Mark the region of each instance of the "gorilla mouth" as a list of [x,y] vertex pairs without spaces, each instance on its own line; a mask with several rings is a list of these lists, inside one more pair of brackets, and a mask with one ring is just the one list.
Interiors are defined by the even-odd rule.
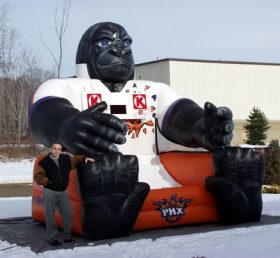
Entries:
[[106,67],[120,66],[118,65],[122,66],[131,67],[131,62],[129,62],[121,60],[115,60],[117,61],[113,61],[108,63],[98,62],[97,64],[99,65],[97,66]]

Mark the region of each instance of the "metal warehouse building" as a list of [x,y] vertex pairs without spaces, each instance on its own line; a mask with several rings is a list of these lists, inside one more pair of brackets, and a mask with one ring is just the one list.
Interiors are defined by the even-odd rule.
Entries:
[[217,106],[227,106],[232,110],[235,126],[232,144],[236,145],[242,143],[246,136],[243,127],[245,121],[253,107],[259,107],[269,119],[271,127],[268,132],[267,142],[273,139],[280,139],[280,64],[270,63],[260,63],[240,62],[218,61],[179,59],[168,58],[140,64],[136,64],[136,79],[157,81],[166,83],[177,92],[183,96],[193,100],[203,107],[204,103],[207,101],[211,102]]

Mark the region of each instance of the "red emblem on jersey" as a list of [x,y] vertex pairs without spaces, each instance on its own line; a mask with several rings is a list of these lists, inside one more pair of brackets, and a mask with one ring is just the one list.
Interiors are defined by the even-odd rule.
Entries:
[[146,94],[133,94],[133,108],[136,109],[147,109],[147,107]]
[[92,93],[88,93],[87,95],[87,99],[88,107],[94,106],[96,104],[101,102],[102,101],[102,97],[101,94],[97,93],[99,94]]

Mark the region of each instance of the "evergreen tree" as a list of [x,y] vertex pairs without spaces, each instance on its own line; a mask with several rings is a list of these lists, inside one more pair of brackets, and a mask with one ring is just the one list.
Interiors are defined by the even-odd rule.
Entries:
[[254,107],[250,113],[249,117],[246,120],[247,123],[244,126],[245,131],[247,135],[247,140],[245,141],[247,144],[258,145],[264,145],[265,143],[264,141],[267,137],[267,131],[270,127],[269,122],[266,116],[258,107]]
[[267,185],[280,185],[280,150],[279,141],[277,140],[272,140],[269,145],[267,150],[265,152],[266,167],[266,171],[264,183]]

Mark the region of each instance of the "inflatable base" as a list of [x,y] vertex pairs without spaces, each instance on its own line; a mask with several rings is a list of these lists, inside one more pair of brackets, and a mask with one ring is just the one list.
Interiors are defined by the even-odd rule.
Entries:
[[[133,230],[142,230],[156,228],[172,227],[185,224],[190,224],[208,222],[214,222],[219,220],[216,209],[214,200],[210,194],[205,188],[204,183],[206,177],[213,175],[212,160],[212,155],[209,153],[202,153],[168,152],[159,154],[162,164],[174,179],[182,185],[182,187],[155,189],[150,191],[143,205],[135,223]],[[82,222],[83,204],[79,193],[76,169],[70,172],[70,179],[67,192],[71,201],[73,212],[73,219],[72,232],[83,236]],[[43,203],[43,186],[40,186],[33,182],[32,191],[32,216],[34,220],[45,222],[45,217]],[[55,218],[58,226],[63,227],[62,220],[60,214],[56,211]],[[41,156],[36,159],[34,166],[34,172],[39,162],[44,156]]]

